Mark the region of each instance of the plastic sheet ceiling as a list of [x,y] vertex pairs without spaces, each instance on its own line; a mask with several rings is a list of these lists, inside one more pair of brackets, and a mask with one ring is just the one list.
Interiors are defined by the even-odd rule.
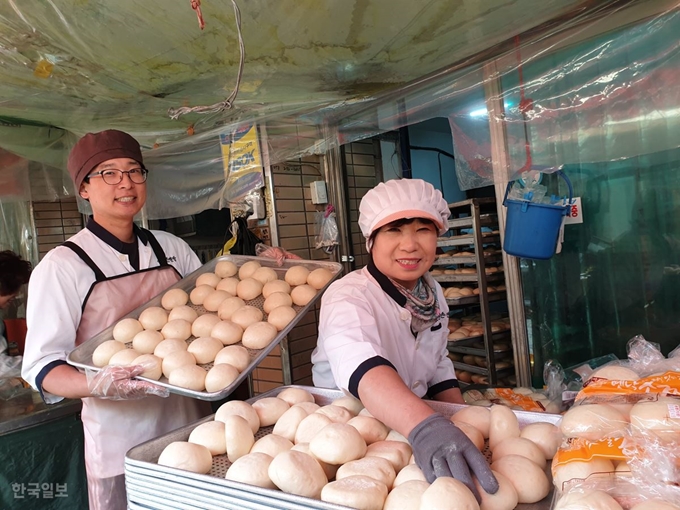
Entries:
[[[66,129],[70,144],[71,136],[113,127],[134,133],[146,146],[187,137],[187,127],[201,133],[221,124],[351,104],[379,94],[465,59],[540,24],[587,9],[598,2],[579,0],[429,0],[237,0],[241,13],[246,56],[243,78],[234,109],[225,113],[202,116],[191,114],[172,121],[166,113],[171,107],[213,104],[226,98],[234,85],[239,60],[238,41],[233,9],[230,0],[203,0],[201,7],[206,29],[200,30],[189,0],[8,0],[0,3],[0,119],[5,125],[35,123]],[[23,142],[38,149],[42,143],[39,138]],[[16,145],[8,147],[0,135],[0,145],[15,151]]]

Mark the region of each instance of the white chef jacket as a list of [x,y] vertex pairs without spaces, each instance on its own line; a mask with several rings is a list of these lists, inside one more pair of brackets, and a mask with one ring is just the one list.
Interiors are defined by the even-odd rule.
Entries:
[[[32,272],[28,288],[27,324],[28,328],[21,376],[35,389],[42,392],[42,380],[48,371],[42,372],[49,365],[65,362],[67,356],[75,347],[76,331],[82,315],[82,306],[95,278],[94,272],[77,254],[67,247],[60,246],[48,252]],[[93,233],[89,226],[68,239],[82,248],[107,277],[135,271],[127,254],[122,253]],[[171,234],[161,231],[152,231],[166,255],[168,263],[184,277],[202,265],[199,258],[184,241]],[[151,245],[136,228],[140,270],[159,265]],[[58,402],[64,398],[43,391],[43,398],[47,404]]]
[[351,273],[332,284],[323,295],[320,314],[318,344],[312,355],[314,385],[320,387],[337,388],[358,398],[358,385],[361,378],[368,370],[380,365],[392,366],[407,386],[419,397],[435,395],[444,390],[458,386],[452,362],[448,357],[447,343],[448,327],[448,308],[440,285],[435,281],[435,291],[441,311],[447,313],[446,317],[427,330],[414,335],[411,329],[412,314],[400,305],[383,288],[373,275],[378,274],[385,285],[386,278],[373,265],[370,273],[368,266]]

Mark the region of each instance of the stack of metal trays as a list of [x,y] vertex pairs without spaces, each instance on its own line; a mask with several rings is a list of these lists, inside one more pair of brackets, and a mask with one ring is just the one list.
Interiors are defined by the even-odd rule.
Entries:
[[[261,266],[271,268],[277,273],[278,279],[283,280],[287,270],[294,266],[303,266],[311,271],[321,268],[327,269],[332,274],[332,278],[323,288],[319,290],[310,302],[303,306],[293,305],[296,315],[284,329],[280,331],[270,344],[261,349],[249,349],[250,363],[231,384],[221,390],[212,392],[191,390],[170,384],[164,375],[158,381],[139,376],[138,378],[167,388],[170,392],[196,399],[211,401],[224,399],[232,393],[239,385],[282,340],[291,330],[314,306],[325,290],[342,272],[342,265],[335,262],[286,259],[281,267],[272,259],[251,256],[225,255],[212,260],[143,305],[121,318],[138,318],[147,307],[161,307],[162,296],[171,289],[179,288],[189,293],[195,286],[196,280],[203,274],[213,272],[220,261],[231,261],[238,267],[249,261],[257,261]],[[98,371],[102,369],[94,365],[92,358],[93,353],[100,344],[113,338],[114,324],[74,349],[67,357],[68,363],[79,368]],[[266,320],[267,315],[264,311],[264,297],[260,295],[246,304],[261,309]],[[194,305],[186,303],[196,310],[200,316],[208,312],[202,306]],[[209,371],[213,363],[198,365]],[[186,343],[191,343],[194,339],[193,335]],[[236,345],[243,345],[240,341]]]
[[[214,419],[214,415],[166,435],[144,443],[130,450],[125,457],[125,479],[130,508],[162,510],[184,509],[189,510],[216,510],[231,509],[238,510],[297,509],[346,510],[346,507],[227,480],[224,477],[230,463],[225,455],[214,456],[210,474],[202,475],[158,465],[157,461],[164,448],[173,441],[186,441],[194,428],[200,424]],[[557,423],[561,416],[552,414],[515,411],[521,427],[537,422]],[[343,396],[342,391],[302,386],[291,386],[304,389],[314,395],[317,404],[324,406]],[[431,407],[447,417],[468,406],[427,401]],[[534,504],[520,504],[517,508],[523,510],[538,510],[549,509],[552,493],[541,502]],[[289,386],[282,386],[249,400],[251,403],[261,398],[275,396]],[[256,435],[256,439],[271,433],[273,426],[260,429]],[[547,472],[550,477],[549,466]]]

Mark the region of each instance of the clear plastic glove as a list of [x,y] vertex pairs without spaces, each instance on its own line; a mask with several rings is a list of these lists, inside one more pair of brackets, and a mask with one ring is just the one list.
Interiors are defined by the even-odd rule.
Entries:
[[165,398],[169,396],[169,392],[167,388],[156,385],[146,381],[132,379],[145,371],[144,365],[134,365],[132,366],[108,366],[99,371],[86,370],[88,388],[93,396],[106,399],[115,400],[134,400],[154,395]]
[[466,485],[480,502],[480,497],[472,479],[471,472],[475,475],[481,486],[488,494],[495,494],[499,487],[497,480],[493,475],[491,469],[484,456],[474,445],[465,434],[448,419],[442,415],[435,413],[418,424],[410,433],[408,439],[413,448],[415,460],[430,484],[440,476],[453,477]]
[[259,256],[276,260],[278,266],[282,266],[285,259],[300,259],[302,258],[280,247],[272,247],[267,245],[261,244],[257,244],[255,248],[257,256]]

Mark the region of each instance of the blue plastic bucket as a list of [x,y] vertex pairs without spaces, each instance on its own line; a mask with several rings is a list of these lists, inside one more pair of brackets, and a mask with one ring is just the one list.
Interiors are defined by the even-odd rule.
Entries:
[[532,203],[528,201],[508,199],[508,194],[513,182],[508,183],[503,203],[507,208],[506,224],[503,248],[506,253],[518,257],[543,260],[551,258],[555,253],[563,217],[568,213],[573,196],[573,189],[570,181],[562,171],[557,172],[566,182],[569,189],[569,199],[566,205],[555,205]]

